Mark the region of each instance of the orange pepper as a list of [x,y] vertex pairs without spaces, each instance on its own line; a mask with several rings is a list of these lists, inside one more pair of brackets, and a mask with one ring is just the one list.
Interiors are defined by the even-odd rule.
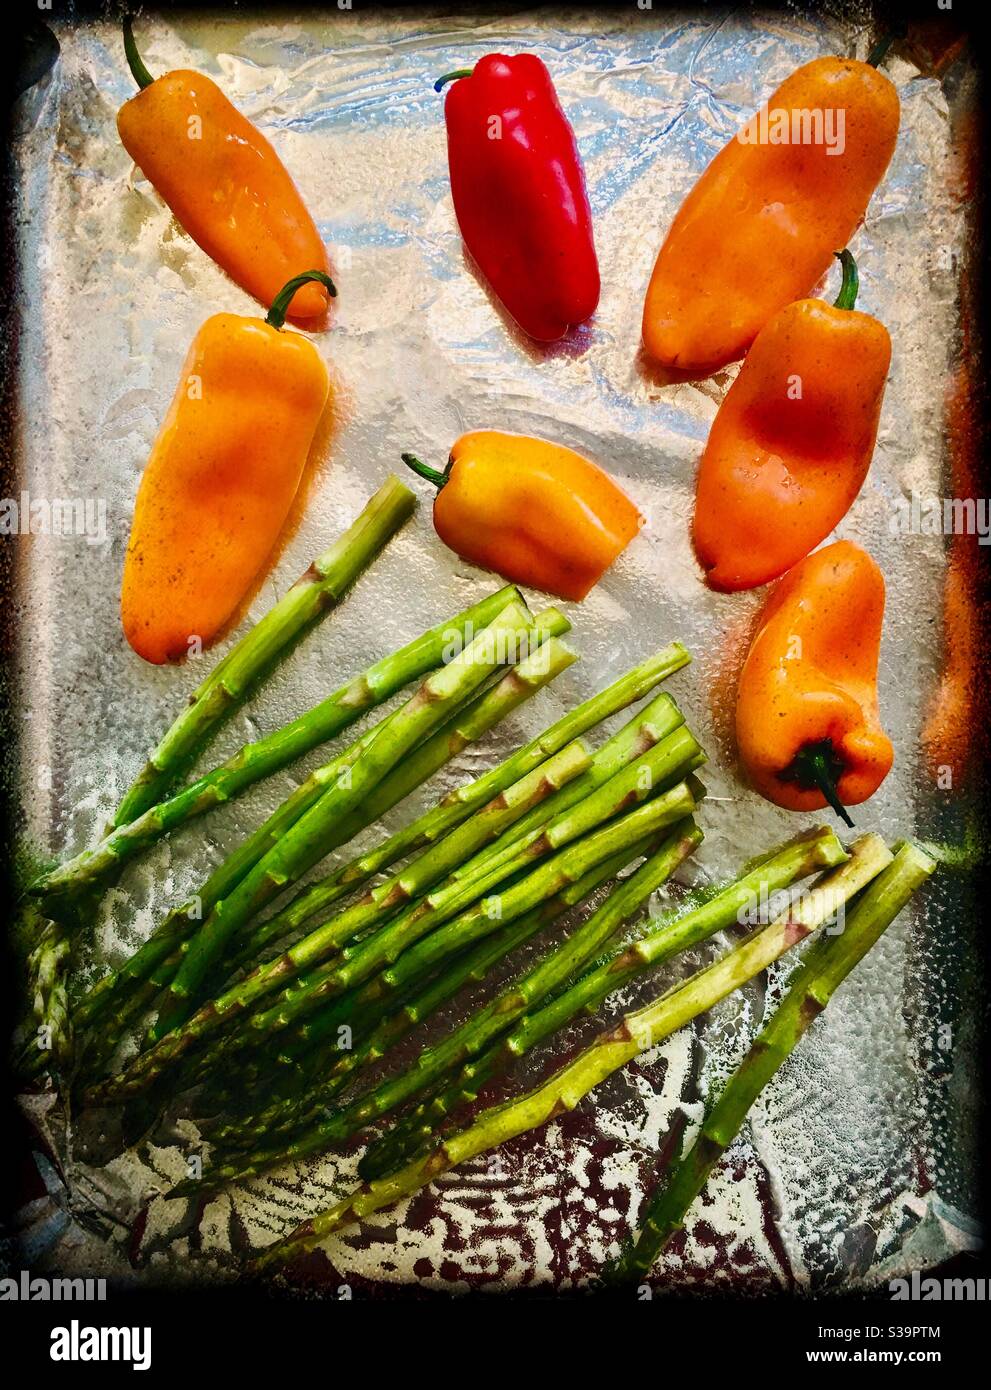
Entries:
[[869,555],[851,542],[839,541],[806,557],[780,581],[768,598],[740,677],[735,715],[739,757],[756,790],[779,807],[810,813],[829,805],[851,825],[844,807],[866,801],[877,789],[891,768],[894,751],[878,720],[877,671],[885,592],[882,574]]
[[145,660],[158,664],[186,656],[197,638],[206,646],[217,637],[238,609],[272,551],[293,502],[329,391],[328,370],[311,342],[299,334],[280,331],[287,307],[301,276],[288,283],[265,320],[224,313],[210,317],[196,334],[180,376],[178,387],[141,479],[125,560],[121,596],[122,625],[129,644]]
[[445,473],[427,467],[411,454],[403,454],[404,462],[439,488],[433,511],[436,533],[454,552],[515,582],[539,588],[566,599],[582,600],[640,529],[644,520],[631,500],[603,470],[573,450],[540,439],[495,431],[480,431],[464,434],[453,446]]
[[844,516],[860,491],[872,459],[891,349],[888,331],[877,319],[854,310],[857,280],[854,258],[843,251],[844,284],[834,307],[814,298],[795,302],[778,312],[760,332],[717,413],[703,453],[697,483],[693,538],[710,587],[722,590],[749,589],[778,577],[821,542]]
[[[827,270],[834,252],[848,244],[893,154],[899,123],[899,100],[893,84],[868,63],[832,57],[810,61],[786,79],[756,116],[713,159],[682,205],[660,250],[647,292],[643,317],[643,341],[647,356],[668,367],[704,376],[743,356],[770,317],[793,300],[808,294]],[[822,129],[807,128],[822,141],[802,140],[804,118],[817,119]],[[783,132],[786,122],[789,136],[795,126],[799,140],[773,143],[774,131]]]
[[[124,20],[124,38],[129,67],[142,90],[118,110],[117,129],[127,153],[160,194],[184,229],[239,285],[267,307],[290,278],[309,269],[328,270],[326,247],[288,172],[265,137],[233,105],[210,78],[190,70],[175,70],[153,80],[137,53],[129,20]],[[320,283],[307,283],[296,293],[290,312],[295,319],[313,318],[326,313],[327,293]]]

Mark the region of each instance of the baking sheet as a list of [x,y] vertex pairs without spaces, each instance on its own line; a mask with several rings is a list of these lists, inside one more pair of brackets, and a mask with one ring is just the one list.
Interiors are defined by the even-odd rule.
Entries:
[[[139,46],[152,73],[189,66],[209,73],[270,138],[298,182],[330,248],[340,293],[333,330],[315,339],[336,380],[335,419],[303,519],[250,608],[256,620],[355,513],[407,448],[440,463],[458,434],[482,426],[546,435],[610,468],[643,508],[649,525],[572,619],[581,663],[384,821],[389,831],[668,640],[683,639],[695,661],[670,684],[709,754],[703,846],[683,882],[717,880],[805,823],[743,790],[726,721],[743,639],[762,594],[714,595],[703,587],[688,538],[696,460],[733,370],[697,384],[658,386],[637,360],[642,296],[663,232],[704,164],[794,66],[822,54],[867,51],[856,23],[752,12],[654,13],[630,11],[473,18],[400,12],[140,19]],[[23,806],[30,836],[59,854],[90,843],[201,671],[148,668],[123,643],[116,604],[136,485],[193,333],[210,312],[258,310],[181,231],[118,144],[114,113],[133,92],[116,25],[53,23],[63,52],[51,76],[21,101],[16,150],[22,330],[16,448],[29,495],[89,499],[96,523],[90,536],[33,535],[20,545]],[[967,1183],[975,1165],[962,1108],[933,1102],[934,1086],[965,1094],[972,1060],[962,1039],[938,1079],[928,1059],[956,962],[939,950],[955,890],[940,881],[892,927],[777,1079],[653,1276],[662,1287],[867,1284],[940,1259],[975,1239]],[[944,537],[892,534],[896,499],[945,491],[943,388],[954,350],[967,210],[951,199],[948,107],[941,86],[896,55],[885,63],[903,102],[898,150],[853,245],[861,271],[860,306],[888,324],[895,352],[871,477],[837,534],[865,545],[883,568],[889,591],[880,672],[882,717],[896,744],[896,767],[857,822],[890,838],[923,830],[934,787],[919,750],[920,728],[940,670]],[[577,1284],[592,1276],[636,1215],[657,1149],[680,1107],[696,1123],[707,1095],[739,1059],[767,989],[759,982],[600,1087],[574,1114],[448,1175],[435,1187],[328,1244],[330,1280],[453,1288]],[[562,345],[539,349],[512,329],[465,257],[450,202],[439,74],[497,51],[536,51],[547,60],[585,161],[604,288],[597,317]],[[352,1186],[356,1157],[335,1155],[216,1196],[203,1210],[154,1197],[182,1175],[199,1138],[189,1121],[101,1167],[85,1160],[72,1119],[49,1097],[47,1116],[68,1181],[68,1223],[50,1233],[48,1259],[133,1279],[221,1277],[246,1247],[263,1245]],[[433,534],[428,500],[352,594],[208,749],[204,768],[298,713],[374,658],[490,590],[493,580],[450,556]],[[316,754],[148,854],[106,899],[81,968],[94,975],[126,954],[320,760]],[[535,1054],[509,1080],[516,1092],[600,1026],[589,1019]],[[664,982],[695,967],[725,943],[715,943],[666,969]],[[612,1003],[606,1017],[659,989],[657,976]],[[429,1030],[431,1036],[469,1011],[467,995]]]

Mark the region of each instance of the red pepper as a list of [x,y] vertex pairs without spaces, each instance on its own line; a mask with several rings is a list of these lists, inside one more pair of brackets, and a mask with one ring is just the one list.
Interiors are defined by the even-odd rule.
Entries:
[[497,53],[480,59],[474,70],[449,74],[435,85],[454,79],[445,103],[451,185],[456,215],[466,246],[508,312],[529,335],[540,341],[554,341],[591,316],[599,300],[600,282],[583,169],[573,133],[559,103],[547,67],[533,54],[506,57]]

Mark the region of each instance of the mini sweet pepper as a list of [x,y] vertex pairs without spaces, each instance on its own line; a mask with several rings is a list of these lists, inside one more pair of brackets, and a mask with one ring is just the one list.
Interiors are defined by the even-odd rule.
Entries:
[[590,317],[598,304],[600,285],[585,178],[574,135],[560,104],[546,66],[533,53],[509,57],[494,53],[481,59],[473,70],[463,70],[441,77],[436,88],[453,79],[445,99],[450,177],[455,211],[465,244],[501,302],[525,332],[539,341],[553,341]]
[[714,158],[681,206],[658,255],[647,293],[643,316],[643,342],[647,356],[666,367],[704,376],[742,357],[768,320],[788,303],[808,294],[827,270],[834,252],[848,243],[888,165],[895,146],[899,122],[899,100],[893,84],[870,63],[829,56],[804,65],[786,79],[752,120]]
[[698,474],[693,529],[694,545],[710,586],[722,590],[748,589],[776,579],[829,535],[856,499],[871,464],[892,345],[886,328],[872,316],[854,310],[857,288],[856,264],[849,252],[843,251],[844,281],[835,307],[815,298],[798,301],[777,312],[759,334],[718,410],[705,447]]
[[877,673],[885,594],[883,577],[872,558],[852,542],[839,541],[811,554],[788,572],[769,595],[740,676],[735,716],[739,756],[753,786],[767,799],[787,809],[812,812],[829,805],[850,824],[845,806],[860,804],[874,794],[891,768],[894,751],[878,720]]
[[[313,268],[328,271],[326,250],[311,216],[279,156],[258,129],[240,113],[210,78],[191,70],[173,70],[154,80],[138,55],[129,19],[124,20],[125,51],[132,74],[142,90],[118,110],[117,128],[126,151],[163,198],[184,230],[244,289],[267,307],[289,279]],[[320,283],[307,281],[294,296],[290,317],[309,320],[327,311],[327,293]]]
[[433,514],[437,534],[454,552],[515,582],[530,585],[567,599],[582,600],[641,528],[644,520],[631,500],[602,469],[573,450],[536,438],[494,431],[478,431],[464,435],[453,445],[445,473],[429,467],[411,454],[403,454],[403,461],[438,488]]
[[[295,277],[282,289],[266,319],[228,314],[214,315],[203,324],[191,345],[171,406],[159,432],[140,483],[124,566],[121,599],[122,624],[129,644],[144,660],[159,664],[188,655],[195,641],[208,647],[235,614],[274,548],[297,492],[329,390],[328,371],[312,343],[301,334],[282,331],[287,307],[304,277]],[[313,271],[330,290],[334,287],[323,272]]]

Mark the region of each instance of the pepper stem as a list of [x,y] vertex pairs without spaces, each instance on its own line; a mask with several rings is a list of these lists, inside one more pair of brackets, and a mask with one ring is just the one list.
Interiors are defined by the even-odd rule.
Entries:
[[807,744],[798,751],[784,779],[796,783],[803,789],[810,790],[814,787],[818,789],[834,812],[852,829],[854,824],[846,808],[840,800],[837,792],[836,781],[843,769],[843,765],[837,756],[829,739],[820,742]]
[[865,62],[874,68],[878,68],[896,39],[902,35],[893,27],[878,39],[868,54]]
[[859,274],[855,259],[848,248],[834,254],[841,264],[843,273],[840,291],[834,303],[837,308],[847,310],[854,309],[859,289]]
[[440,77],[434,84],[434,90],[439,93],[447,83],[451,81],[463,78],[469,77],[473,74],[473,69],[461,69],[454,70]]
[[303,285],[314,281],[323,284],[332,297],[336,297],[336,287],[328,275],[324,271],[313,270],[304,272],[288,281],[273,301],[265,320],[268,325],[280,330],[284,325],[289,306],[297,290]]
[[431,483],[439,490],[447,483],[448,477],[447,473],[442,473],[419,460],[413,453],[403,453],[401,457],[403,462],[417,474]]
[[145,66],[139,54],[133,33],[131,15],[125,15],[122,22],[124,47],[127,63],[134,79],[140,89],[144,89],[153,83],[154,79]]

